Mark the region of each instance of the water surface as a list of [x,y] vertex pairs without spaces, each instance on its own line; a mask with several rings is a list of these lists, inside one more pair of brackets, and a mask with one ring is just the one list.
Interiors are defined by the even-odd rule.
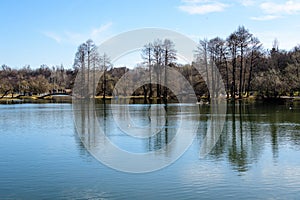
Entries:
[[[120,172],[103,165],[88,152],[77,134],[78,130],[74,126],[72,104],[13,104],[11,105],[0,105],[0,199],[147,199],[251,199],[297,199],[300,195],[300,107],[296,106],[291,109],[285,105],[268,105],[257,104],[229,105],[227,110],[226,121],[222,134],[214,149],[204,158],[199,158],[199,152],[210,122],[209,106],[200,107],[200,114],[196,117],[199,122],[196,138],[190,147],[181,158],[171,165],[161,170],[155,172],[142,174],[133,174]],[[138,152],[144,152],[161,148],[173,138],[179,125],[180,117],[178,111],[182,105],[173,104],[168,107],[168,124],[156,124],[162,130],[155,136],[150,139],[136,140],[125,137],[115,125],[111,113],[120,111],[112,106],[97,105],[97,115],[100,120],[105,120],[107,134],[113,142],[129,151]],[[143,126],[149,123],[147,105],[130,105],[130,111],[134,122],[138,125]]]

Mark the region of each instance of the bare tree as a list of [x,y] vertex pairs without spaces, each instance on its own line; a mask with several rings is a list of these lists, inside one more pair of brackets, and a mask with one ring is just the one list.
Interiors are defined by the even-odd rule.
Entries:
[[[161,86],[162,82],[161,84],[162,77],[164,81],[163,85],[164,84],[165,85],[163,93],[163,99],[165,103],[167,100],[167,66],[172,64],[177,58],[176,57],[176,52],[174,43],[170,40],[166,39],[163,41],[157,38],[154,42],[146,44],[142,50],[142,51],[141,55],[144,61],[147,65],[149,69],[150,75],[150,91],[149,98],[151,98],[153,94],[152,87],[152,72],[154,71],[156,74],[156,92],[158,101],[160,101],[161,95]],[[161,75],[164,74],[164,77]]]
[[[91,61],[95,62],[99,60],[97,60],[98,54],[96,46],[93,41],[90,39],[83,43],[79,46],[75,55],[75,57],[74,61],[73,68],[78,71],[79,69],[81,75],[80,79],[81,85],[77,85],[81,87],[80,90],[80,95],[83,97],[88,98],[92,95],[90,91],[92,88],[90,87],[91,83]],[[94,85],[93,87],[93,92],[94,90]],[[93,94],[94,96],[94,91]]]
[[86,67],[85,69],[86,59],[86,43],[82,43],[78,48],[76,53],[75,56],[73,67],[76,71],[77,70],[81,72],[80,83],[81,81],[80,88],[75,88],[78,89],[79,89],[78,94],[82,97],[86,97],[85,83],[86,83],[85,75]]
[[243,26],[239,26],[237,31],[235,33],[236,37],[237,35],[238,46],[240,50],[240,65],[239,82],[239,96],[240,100],[242,98],[243,88],[243,84],[244,80],[243,79],[244,61],[244,53],[247,47],[250,42],[250,37],[251,39],[252,34],[250,34],[248,30]]
[[160,82],[161,78],[161,69],[163,62],[163,51],[162,44],[163,44],[161,40],[160,39],[156,39],[153,43],[153,53],[154,69],[156,73],[156,79],[157,83],[156,85],[157,93],[157,97],[160,102],[161,94],[161,86]]
[[106,53],[104,53],[104,54],[100,56],[100,68],[102,69],[99,69],[103,72],[102,81],[103,79],[102,84],[103,99],[104,101],[106,97],[107,85],[108,78],[107,77],[107,71],[112,68],[112,65],[110,59]]
[[236,89],[236,61],[237,57],[238,39],[236,33],[232,33],[227,39],[227,44],[229,48],[230,57],[232,66],[232,80],[230,92],[231,94],[231,98],[235,99]]
[[258,59],[261,55],[260,51],[261,51],[262,44],[260,42],[258,38],[252,36],[251,38],[250,45],[250,62],[249,73],[247,87],[246,91],[247,95],[248,98],[249,96],[251,87],[251,83],[253,74],[253,69],[256,64],[257,66],[257,61]]
[[152,62],[154,58],[153,57],[153,47],[152,43],[147,43],[149,44],[144,45],[144,48],[142,50],[141,56],[144,61],[147,65],[149,70],[149,74],[150,82],[149,86],[150,90],[149,97],[150,99],[153,95],[152,84]]
[[168,86],[167,66],[171,66],[172,63],[177,60],[176,54],[175,45],[171,40],[167,39],[165,39],[163,43],[163,48],[164,66],[164,87],[164,92],[163,94],[164,102],[167,103],[168,90],[167,86]]
[[[219,70],[219,72],[223,72],[223,65],[225,65],[225,69],[226,71],[223,76],[225,76],[226,80],[226,90],[228,87],[228,69],[226,57],[227,49],[226,45],[224,40],[218,37],[209,40],[208,45],[208,50],[210,59],[212,62],[216,67],[215,70],[212,65],[211,70],[211,77],[213,85],[212,86],[212,91],[215,93],[210,96],[217,97],[218,92],[220,89],[220,81],[221,77],[217,77],[221,74],[216,71],[217,70]],[[226,96],[229,96],[228,92]]]
[[203,65],[201,64],[203,63],[205,67],[206,81],[208,90],[207,91],[207,96],[209,101],[211,96],[210,91],[210,80],[208,64],[208,41],[205,37],[205,39],[199,41],[199,45],[197,46],[196,53],[196,60],[197,64]]
[[[92,40],[90,39],[89,38],[86,42],[87,60],[87,84],[88,82],[87,87],[87,91],[90,91],[90,84],[91,84],[90,80],[91,64],[91,60],[93,60],[92,56],[96,56],[97,52],[96,50],[96,46]],[[94,96],[94,89],[93,91],[93,98]],[[90,95],[89,93],[88,95]],[[94,88],[94,85],[93,86]]]

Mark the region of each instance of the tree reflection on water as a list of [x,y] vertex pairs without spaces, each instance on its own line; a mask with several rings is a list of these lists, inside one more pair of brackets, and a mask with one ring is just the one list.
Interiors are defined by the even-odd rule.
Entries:
[[296,117],[299,115],[299,110],[289,111],[286,106],[267,105],[257,104],[235,103],[234,102],[228,105],[225,127],[224,127],[223,132],[213,151],[211,151],[210,156],[215,159],[220,159],[225,157],[231,164],[234,170],[242,173],[248,171],[251,166],[258,161],[260,156],[268,144],[271,146],[274,163],[278,159],[280,142],[283,145],[291,144],[299,148],[300,134],[300,119]]
[[[299,109],[295,108],[291,111],[285,105],[280,106],[256,104],[238,103],[227,104],[227,111],[223,131],[215,146],[206,158],[217,160],[225,160],[229,162],[233,169],[241,174],[248,171],[254,163],[258,161],[264,150],[270,146],[274,162],[278,159],[279,153],[279,145],[290,145],[294,148],[300,148],[300,128]],[[140,142],[130,142],[127,144],[129,149],[137,150],[137,152],[146,152],[155,151],[166,147],[174,138],[178,130],[182,113],[180,113],[180,106],[176,104],[163,105],[164,113],[157,109],[152,110],[154,105],[148,104],[132,105],[129,109],[133,119],[138,125],[143,126],[152,123],[154,129],[150,131],[157,133],[145,138],[139,139]],[[77,127],[77,131],[81,140],[85,145],[89,149],[97,148],[97,146],[102,145],[105,140],[97,134],[100,128],[96,126],[97,122],[103,125],[102,129],[107,137],[113,141],[116,137],[123,138],[123,136],[131,137],[122,132],[116,125],[112,116],[113,111],[122,112],[123,107],[113,107],[109,104],[95,104],[83,101],[80,107],[75,108],[76,120],[81,120],[81,127]],[[198,115],[192,117],[191,120],[199,120],[199,125],[196,136],[199,152],[204,143],[205,137],[210,130],[210,126],[213,122],[210,114],[211,110],[210,106],[199,106],[200,112]],[[152,119],[148,116],[150,112],[157,112],[153,114],[160,117]]]

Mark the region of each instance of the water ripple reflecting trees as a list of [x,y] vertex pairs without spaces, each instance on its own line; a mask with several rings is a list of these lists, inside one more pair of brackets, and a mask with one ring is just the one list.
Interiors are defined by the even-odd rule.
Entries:
[[[212,159],[217,162],[226,160],[230,164],[233,170],[237,171],[241,175],[245,173],[260,161],[262,155],[269,151],[272,156],[275,164],[280,157],[280,145],[286,145],[300,150],[300,128],[299,109],[289,110],[285,105],[281,106],[269,106],[258,104],[234,103],[228,105],[226,117],[226,123],[220,138],[211,152],[203,159]],[[78,110],[76,119],[82,120],[79,135],[88,149],[96,149],[106,141],[97,134],[97,128],[95,128],[96,120],[100,121],[106,136],[117,145],[129,151],[140,153],[158,150],[164,148],[173,140],[180,125],[180,118],[187,113],[189,113],[194,106],[186,106],[184,113],[180,111],[181,107],[177,104],[169,104],[167,108],[163,105],[139,104],[133,104],[129,105],[129,110],[133,123],[128,126],[144,126],[151,123],[153,127],[152,132],[156,133],[147,138],[139,139],[128,139],[128,135],[124,134],[114,123],[113,112],[122,112],[122,105],[100,104],[89,104],[83,103]],[[198,120],[199,124],[197,134],[198,153],[203,146],[205,137],[209,132],[211,121],[210,106],[206,105],[198,106],[200,113],[189,118],[189,120]],[[155,116],[161,116],[154,119],[149,118],[150,112],[154,112]],[[169,151],[165,155],[167,158],[169,153],[177,150],[170,147]],[[164,113],[159,109],[153,109],[157,106],[163,106]],[[187,120],[183,126],[188,127]]]
[[[297,113],[299,114],[299,110],[290,111],[284,106],[277,106],[256,104],[238,103],[231,103],[233,104],[228,104],[226,122],[220,139],[209,156],[215,160],[226,159],[231,163],[233,169],[239,172],[247,172],[251,166],[259,160],[262,153],[269,147],[273,156],[273,161],[276,163],[279,155],[279,146],[288,143],[294,147],[292,148],[299,148],[300,133],[299,130],[299,118],[296,119]],[[208,121],[208,119],[202,119],[200,120]]]

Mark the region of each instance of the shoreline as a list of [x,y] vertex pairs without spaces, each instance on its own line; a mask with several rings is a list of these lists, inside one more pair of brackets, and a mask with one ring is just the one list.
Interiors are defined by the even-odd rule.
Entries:
[[[71,102],[72,100],[72,96],[70,95],[46,95],[45,99],[40,97],[42,96],[35,95],[31,96],[19,96],[21,95],[14,97],[8,96],[4,96],[4,97],[0,99],[0,103],[30,103],[57,102]],[[300,102],[300,96],[292,96],[294,97],[287,96],[282,96],[275,98],[264,98],[252,96],[248,96],[250,97],[244,97],[241,99],[236,98],[234,99],[228,98],[230,99],[224,98],[225,99],[229,102],[237,102],[241,101],[246,102],[259,102],[268,103],[289,102]],[[119,99],[130,99],[134,101],[144,101],[144,96],[120,96]],[[201,102],[208,102],[206,98],[201,98],[198,102],[194,102],[198,104]],[[103,101],[103,96],[97,96],[93,99]],[[109,101],[113,99],[113,97],[111,96],[106,96],[105,99]],[[159,100],[159,99],[159,98],[153,97],[149,100],[153,100],[155,102]],[[171,104],[173,99],[174,102],[173,98],[170,102]],[[146,101],[149,101],[148,97]],[[160,99],[162,101],[164,99]]]

